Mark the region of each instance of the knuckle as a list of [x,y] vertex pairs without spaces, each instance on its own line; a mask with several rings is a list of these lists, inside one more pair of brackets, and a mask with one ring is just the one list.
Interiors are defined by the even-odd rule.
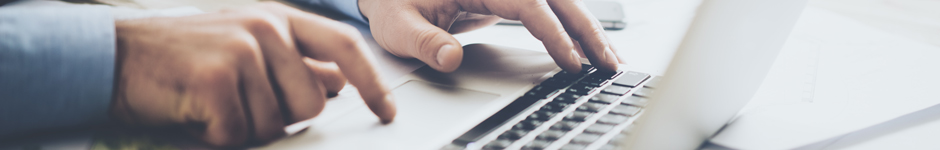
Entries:
[[364,42],[362,37],[357,29],[351,26],[343,24],[337,24],[333,29],[333,33],[336,40],[336,44],[341,48],[347,50],[358,49],[358,43]]
[[279,19],[275,16],[271,14],[267,13],[246,13],[245,15],[240,15],[239,19],[243,25],[247,27],[253,31],[273,31],[277,28]]
[[222,46],[228,51],[225,51],[223,55],[229,56],[229,60],[236,62],[254,62],[260,59],[261,55],[260,49],[258,44],[254,37],[247,35],[242,36],[238,36],[234,37]]
[[416,37],[413,48],[409,48],[412,49],[416,49],[419,54],[414,54],[417,55],[422,55],[426,57],[427,58],[435,58],[430,56],[432,56],[436,54],[437,53],[432,51],[436,50],[438,50],[433,48],[435,39],[436,39],[440,38],[440,34],[438,34],[432,30],[419,30]]

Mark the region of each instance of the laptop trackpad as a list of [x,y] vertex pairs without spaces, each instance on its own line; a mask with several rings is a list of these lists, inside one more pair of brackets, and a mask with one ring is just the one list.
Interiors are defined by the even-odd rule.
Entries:
[[319,134],[326,138],[309,141],[318,148],[331,149],[335,148],[344,149],[436,149],[440,147],[425,147],[438,140],[444,140],[448,141],[454,137],[446,138],[440,136],[450,135],[449,131],[459,135],[466,124],[470,124],[466,118],[474,114],[479,114],[482,107],[496,99],[500,95],[416,80],[411,80],[392,90],[395,96],[397,107],[397,114],[395,119],[391,124],[381,125],[376,117],[364,105],[325,126],[313,126],[309,129],[312,134]]
[[416,80],[411,80],[392,90],[392,92],[395,96],[398,109],[398,113],[394,124],[399,125],[405,124],[419,126],[426,126],[430,123],[441,123],[441,125],[461,120],[464,115],[471,114],[479,110],[479,108],[499,97],[500,95],[445,85]]

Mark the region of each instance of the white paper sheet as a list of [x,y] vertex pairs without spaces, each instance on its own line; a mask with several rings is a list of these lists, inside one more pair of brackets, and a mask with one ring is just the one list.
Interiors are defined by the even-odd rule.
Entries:
[[823,9],[808,7],[794,29],[793,33],[754,99],[740,112],[738,117],[710,142],[736,149],[784,149],[795,148],[848,133],[890,120],[909,113],[929,107],[940,102],[940,95],[934,93],[940,90],[940,61],[940,48],[884,32]]

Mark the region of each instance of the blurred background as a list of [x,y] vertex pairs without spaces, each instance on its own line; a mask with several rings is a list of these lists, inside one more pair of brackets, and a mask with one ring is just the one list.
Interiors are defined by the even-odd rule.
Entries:
[[[614,43],[622,57],[625,57],[635,70],[656,74],[662,74],[673,52],[681,39],[697,5],[701,0],[584,0],[588,1],[613,1],[620,2],[623,6],[627,26],[624,30],[608,31],[608,35],[615,41],[623,41]],[[810,0],[808,6],[824,9],[850,18],[867,25],[917,41],[940,46],[940,1],[936,0]],[[542,44],[520,27],[493,26],[472,32],[460,34],[456,36],[463,44],[478,43],[489,43],[527,49],[543,48]],[[205,12],[217,11],[224,8],[245,6],[258,2],[257,0],[98,0],[102,2],[122,7],[152,10],[178,9],[188,7],[193,7]],[[343,17],[337,14],[314,9],[307,9],[329,17],[338,18]],[[486,36],[494,33],[501,33],[500,37]]]
[[[921,40],[936,45],[940,45],[940,24],[940,1],[934,0],[810,0],[810,6],[824,8],[860,21],[873,26],[915,39]],[[193,6],[207,12],[216,11],[228,7],[235,7],[249,5],[258,2],[257,0],[99,0],[99,1],[119,6],[143,9],[164,9],[185,6]],[[625,4],[627,18],[643,18],[642,15],[650,15],[643,12],[643,8],[650,6],[646,4],[660,2],[652,0],[610,0],[613,1],[619,1]],[[694,0],[690,1],[686,1],[664,0],[666,1],[696,3]],[[639,20],[633,19],[628,22],[642,22],[645,20]],[[600,0],[585,0],[588,1],[602,1]]]

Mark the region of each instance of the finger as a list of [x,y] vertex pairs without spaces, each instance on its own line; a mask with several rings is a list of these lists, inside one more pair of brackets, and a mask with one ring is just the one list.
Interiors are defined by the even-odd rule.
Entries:
[[[616,61],[620,64],[627,64],[626,60],[619,54],[619,52],[617,48],[611,44],[610,47],[609,47],[616,57],[618,61]],[[608,40],[609,41],[610,41],[609,37]]]
[[250,18],[252,22],[248,24],[257,41],[265,63],[269,69],[269,75],[273,77],[269,79],[273,86],[275,92],[279,92],[279,98],[289,110],[290,114],[290,123],[313,118],[321,112],[325,104],[325,90],[322,84],[317,80],[313,80],[313,73],[302,60],[304,58],[297,49],[289,29],[290,29],[287,20],[284,16],[263,12],[258,12]]
[[240,65],[240,79],[243,84],[238,91],[242,94],[243,104],[246,104],[246,112],[249,113],[254,129],[254,134],[253,138],[259,142],[266,143],[284,135],[285,133],[283,129],[286,122],[284,116],[280,109],[279,103],[269,79],[266,66],[260,50],[256,48],[246,48],[239,59]]
[[462,60],[463,52],[461,45],[451,34],[428,21],[418,11],[405,10],[397,14],[388,18],[377,18],[373,20],[384,25],[379,26],[372,26],[374,31],[379,32],[373,35],[381,46],[385,48],[389,51],[401,57],[412,58],[416,58],[424,62],[436,70],[443,72],[451,72],[456,70]]
[[581,70],[580,59],[574,52],[574,47],[572,42],[562,25],[545,0],[518,0],[514,1],[492,0],[459,0],[458,2],[462,8],[470,12],[486,14],[491,13],[507,19],[516,20],[520,20],[533,36],[542,41],[547,50],[550,55],[560,67],[568,71],[577,72]]
[[[218,147],[229,147],[242,145],[248,140],[248,123],[242,115],[241,117],[241,112],[236,110],[220,110],[214,113],[214,117],[207,121],[205,133],[203,136],[203,141],[205,141],[211,145]],[[241,106],[240,104],[236,106],[222,104],[218,106],[232,108]],[[228,104],[238,104],[233,101]]]
[[330,97],[334,96],[346,85],[347,81],[346,77],[344,76],[336,64],[332,62],[325,62],[305,57],[303,60],[307,66],[313,72],[314,76],[314,80],[319,80],[324,86],[326,88],[327,96]]
[[379,118],[382,123],[388,123],[393,120],[396,112],[395,106],[390,93],[386,86],[380,80],[373,66],[375,65],[368,47],[357,30],[348,25],[319,16],[297,11],[291,11],[290,16],[291,26],[293,26],[293,34],[296,38],[301,51],[305,56],[319,60],[336,62],[342,73],[349,81],[354,86],[358,89],[361,96],[367,105]]
[[590,61],[592,65],[602,69],[611,70],[615,70],[619,60],[611,48],[603,29],[600,25],[597,20],[587,9],[583,2],[579,0],[554,0],[547,2],[556,15],[557,14],[560,20],[564,25],[565,29],[571,36],[575,40],[579,41],[584,53]]
[[575,48],[575,51],[578,52],[579,56],[582,58],[587,58],[586,54],[585,56],[583,50],[580,45],[580,42],[576,41],[577,40],[572,39],[572,42]]
[[[610,44],[609,47],[612,52],[613,52],[617,59],[619,64],[627,64],[626,60],[620,55],[618,49],[612,44]],[[595,23],[598,28],[603,28],[603,27],[598,19],[597,21],[596,19]],[[604,38],[608,41],[612,41],[607,35],[606,37],[606,32]]]

